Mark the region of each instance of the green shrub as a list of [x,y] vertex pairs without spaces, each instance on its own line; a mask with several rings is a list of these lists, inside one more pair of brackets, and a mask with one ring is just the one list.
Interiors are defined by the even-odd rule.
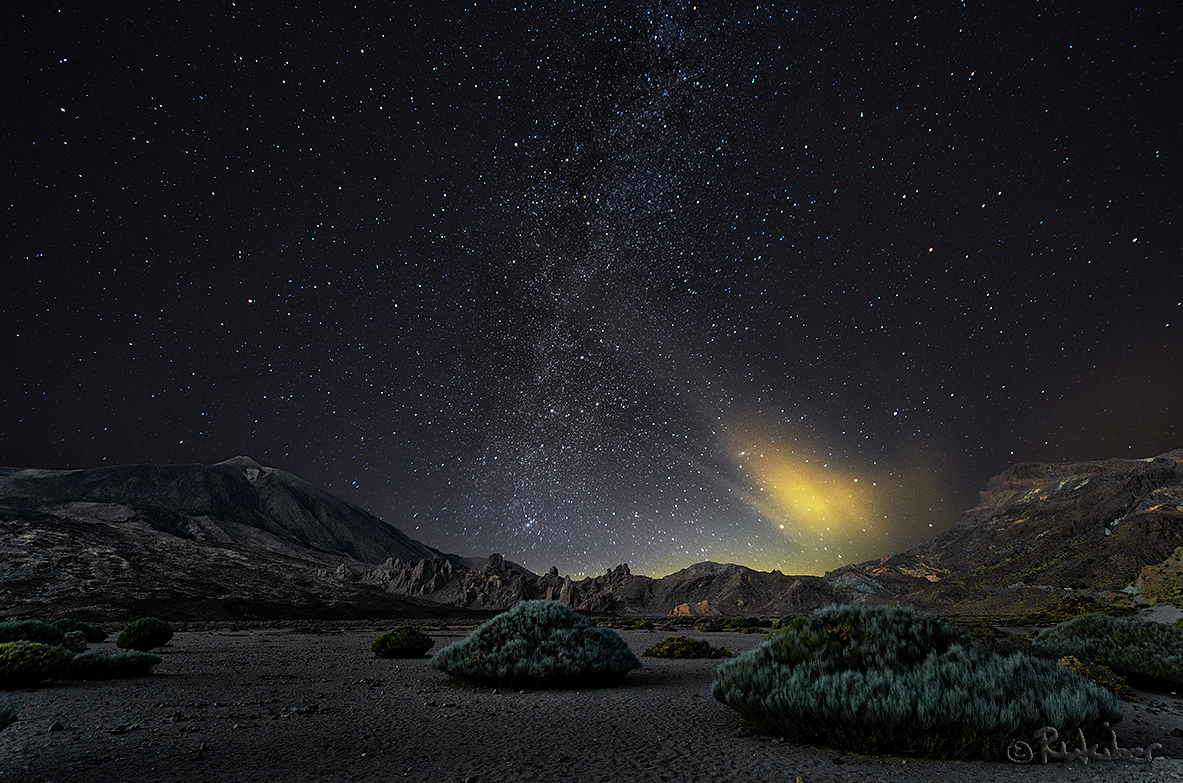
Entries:
[[144,617],[133,621],[120,632],[115,645],[120,648],[146,652],[166,644],[173,637],[173,631],[167,623],[155,617]]
[[69,670],[74,655],[57,645],[21,640],[0,643],[0,687],[5,689],[26,687],[48,680],[56,679],[65,675]]
[[92,624],[82,622],[69,618],[61,618],[51,622],[50,624],[65,633],[77,631],[83,633],[88,643],[98,643],[103,641],[107,638],[108,634]]
[[740,630],[760,628],[770,628],[773,621],[767,618],[753,617],[729,617],[727,618],[721,618],[719,622],[725,628],[731,630]]
[[63,637],[63,631],[50,624],[37,620],[19,620],[13,621],[0,622],[0,643],[18,641],[22,640],[55,645],[61,644]]
[[696,640],[683,636],[670,636],[642,652],[642,656],[647,657],[689,659],[714,658],[732,658],[732,653],[725,648],[714,648],[707,642],[703,640]]
[[1090,680],[1111,691],[1124,701],[1137,701],[1137,697],[1133,693],[1125,679],[1103,664],[1095,663],[1091,664],[1085,663],[1073,656],[1066,656],[1057,660],[1058,664],[1075,673]]
[[1179,617],[1175,622],[1175,627],[1178,628],[1183,629],[1183,617]]
[[610,629],[596,627],[585,617],[553,601],[522,601],[516,607],[493,618],[472,632],[469,636],[442,649],[432,658],[431,667],[457,677],[478,681],[515,683],[535,687],[553,687],[591,683],[619,678],[641,665],[620,636]]
[[87,640],[85,634],[80,631],[71,631],[64,634],[61,644],[62,647],[72,652],[77,653],[84,652],[87,648]]
[[787,616],[777,617],[772,620],[771,629],[774,631],[784,630],[791,627],[796,618],[803,616],[801,615],[791,615]]
[[1160,681],[1174,685],[1183,685],[1183,630],[1169,625],[1135,617],[1116,617],[1100,614],[1089,614],[1080,616],[1039,633],[1031,643],[1031,654],[1057,659],[1071,655],[1085,662],[1103,664],[1121,675],[1138,679]]
[[383,634],[372,642],[371,648],[379,658],[420,658],[433,646],[434,642],[422,629],[412,626],[402,625]]
[[1135,614],[1136,610],[1128,606],[1100,603],[1091,598],[1079,596],[1063,596],[1052,601],[1042,610],[1026,613],[1012,620],[1014,625],[1043,625],[1063,622],[1078,616],[1095,613],[1116,616],[1127,616]]
[[88,652],[76,655],[70,663],[67,673],[73,679],[91,680],[116,679],[145,676],[151,673],[151,668],[163,661],[159,656],[146,652],[130,650],[120,650],[107,654]]
[[19,716],[15,708],[9,705],[0,706],[0,731],[6,728],[17,720]]
[[711,695],[730,706],[760,731],[798,741],[857,751],[941,758],[975,758],[1000,760],[1010,744],[1045,726],[1055,726],[1063,736],[1121,719],[1121,704],[1115,695],[1051,662],[1016,654],[1005,658],[973,645],[953,624],[904,608],[831,606],[808,615],[789,618],[758,647],[720,666]]

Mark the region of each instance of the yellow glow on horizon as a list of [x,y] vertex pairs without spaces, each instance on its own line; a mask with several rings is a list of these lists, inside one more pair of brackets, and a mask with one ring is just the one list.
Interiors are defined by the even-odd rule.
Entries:
[[807,531],[821,537],[844,534],[852,527],[864,527],[876,517],[879,498],[873,482],[862,482],[848,470],[834,467],[815,458],[777,449],[769,444],[760,444],[750,448],[741,458],[741,464],[758,489],[748,500],[765,516],[779,527]]

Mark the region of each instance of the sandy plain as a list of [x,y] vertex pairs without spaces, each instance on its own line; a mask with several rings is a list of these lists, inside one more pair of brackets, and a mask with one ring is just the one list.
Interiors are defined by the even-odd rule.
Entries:
[[[22,718],[0,734],[0,782],[275,781],[430,781],[437,783],[524,781],[764,781],[816,783],[844,781],[975,783],[987,781],[1183,781],[1183,700],[1169,694],[1139,692],[1140,702],[1126,705],[1123,721],[1115,727],[1121,748],[1162,744],[1155,762],[1104,761],[1017,765],[1006,762],[941,762],[846,752],[791,744],[746,732],[735,713],[708,695],[718,661],[643,659],[644,669],[630,673],[618,686],[578,691],[523,691],[470,686],[429,668],[429,659],[393,660],[375,658],[368,644],[391,624],[365,622],[274,627],[229,623],[188,627],[158,652],[164,660],[150,677],[112,682],[65,682],[0,694],[0,701],[18,706]],[[761,634],[679,632],[740,653],[760,643]],[[472,625],[424,623],[438,648],[466,635]],[[635,654],[670,634],[662,631],[621,631]]]

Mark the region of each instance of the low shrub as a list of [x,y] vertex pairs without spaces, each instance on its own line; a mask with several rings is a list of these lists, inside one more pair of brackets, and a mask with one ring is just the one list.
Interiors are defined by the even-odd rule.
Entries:
[[166,644],[173,636],[173,629],[162,620],[154,617],[144,617],[133,621],[121,631],[117,638],[116,646],[120,648],[146,652]]
[[1045,726],[1055,726],[1063,737],[1121,719],[1121,704],[1115,695],[1051,662],[1019,654],[1003,657],[973,645],[953,624],[905,608],[830,606],[808,615],[789,618],[758,647],[720,666],[711,694],[736,711],[759,731],[798,741],[857,751],[940,758],[1001,759],[1010,744]]
[[1038,633],[1030,647],[1032,654],[1054,659],[1071,656],[1088,663],[1103,664],[1121,675],[1138,680],[1167,683],[1175,686],[1183,685],[1183,629],[1136,617],[1117,617],[1101,614],[1090,614],[1080,616]]
[[1108,689],[1124,701],[1138,701],[1137,697],[1133,693],[1125,679],[1104,664],[1094,663],[1085,663],[1073,656],[1066,656],[1056,660],[1058,664],[1073,672],[1094,682],[1099,685]]
[[77,631],[83,633],[88,643],[98,643],[103,641],[107,638],[108,634],[92,624],[82,622],[69,618],[61,618],[51,622],[50,624],[65,633],[73,632]]
[[1175,627],[1178,628],[1183,629],[1183,617],[1181,617],[1175,620]]
[[21,640],[0,643],[0,688],[6,689],[27,687],[47,680],[58,679],[68,672],[74,655],[59,645]]
[[6,728],[17,720],[19,716],[17,710],[13,707],[9,705],[0,706],[0,731]]
[[475,681],[512,683],[537,687],[557,687],[600,682],[619,678],[642,666],[622,638],[610,629],[597,627],[585,617],[553,601],[522,601],[516,607],[489,620],[463,639],[445,647],[432,657],[431,666],[450,675]]
[[61,644],[62,647],[72,652],[77,653],[84,652],[87,648],[87,640],[85,634],[80,631],[71,631],[64,634]]
[[724,647],[717,648],[713,647],[707,642],[703,640],[696,640],[683,636],[670,636],[642,652],[643,657],[689,659],[714,658],[731,658],[733,654]]
[[772,624],[772,620],[767,618],[753,617],[728,617],[719,619],[720,624],[725,628],[729,630],[742,630],[762,628],[771,628]]
[[106,654],[87,652],[74,656],[66,673],[70,678],[88,680],[118,679],[145,676],[151,673],[151,668],[163,661],[159,656],[146,652],[130,650],[121,650]]
[[1042,610],[1026,613],[1012,620],[1014,625],[1044,625],[1064,622],[1078,616],[1086,614],[1103,614],[1115,616],[1129,616],[1135,614],[1136,610],[1126,605],[1100,603],[1092,598],[1080,596],[1063,596],[1052,601]]
[[434,645],[434,640],[421,629],[413,626],[402,625],[383,634],[372,642],[371,648],[378,657],[385,658],[420,658]]
[[22,640],[54,645],[61,644],[64,634],[62,630],[50,624],[37,620],[18,620],[12,621],[0,622],[0,643],[18,641]]

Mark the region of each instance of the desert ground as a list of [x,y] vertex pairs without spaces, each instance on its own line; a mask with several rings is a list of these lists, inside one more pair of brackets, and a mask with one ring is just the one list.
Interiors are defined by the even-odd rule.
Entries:
[[[1121,748],[1160,743],[1163,758],[1150,764],[1125,761],[1059,762],[1021,766],[1005,762],[942,762],[869,755],[794,745],[745,731],[737,715],[707,693],[719,661],[642,659],[644,666],[613,687],[573,691],[523,691],[470,686],[430,668],[429,659],[393,660],[375,658],[368,643],[394,623],[368,622],[267,625],[191,623],[158,652],[164,660],[150,677],[110,682],[60,682],[37,688],[0,693],[0,700],[19,707],[21,719],[0,734],[0,783],[43,781],[202,781],[430,781],[437,783],[472,781],[775,781],[779,783],[841,781],[976,783],[980,781],[1183,781],[1183,700],[1169,694],[1138,692],[1140,702],[1126,705],[1124,720],[1115,727]],[[679,632],[739,653],[759,644],[761,634]],[[438,648],[466,635],[472,625],[423,623]],[[663,631],[621,631],[635,654],[669,635]],[[114,649],[110,640],[94,647]]]

